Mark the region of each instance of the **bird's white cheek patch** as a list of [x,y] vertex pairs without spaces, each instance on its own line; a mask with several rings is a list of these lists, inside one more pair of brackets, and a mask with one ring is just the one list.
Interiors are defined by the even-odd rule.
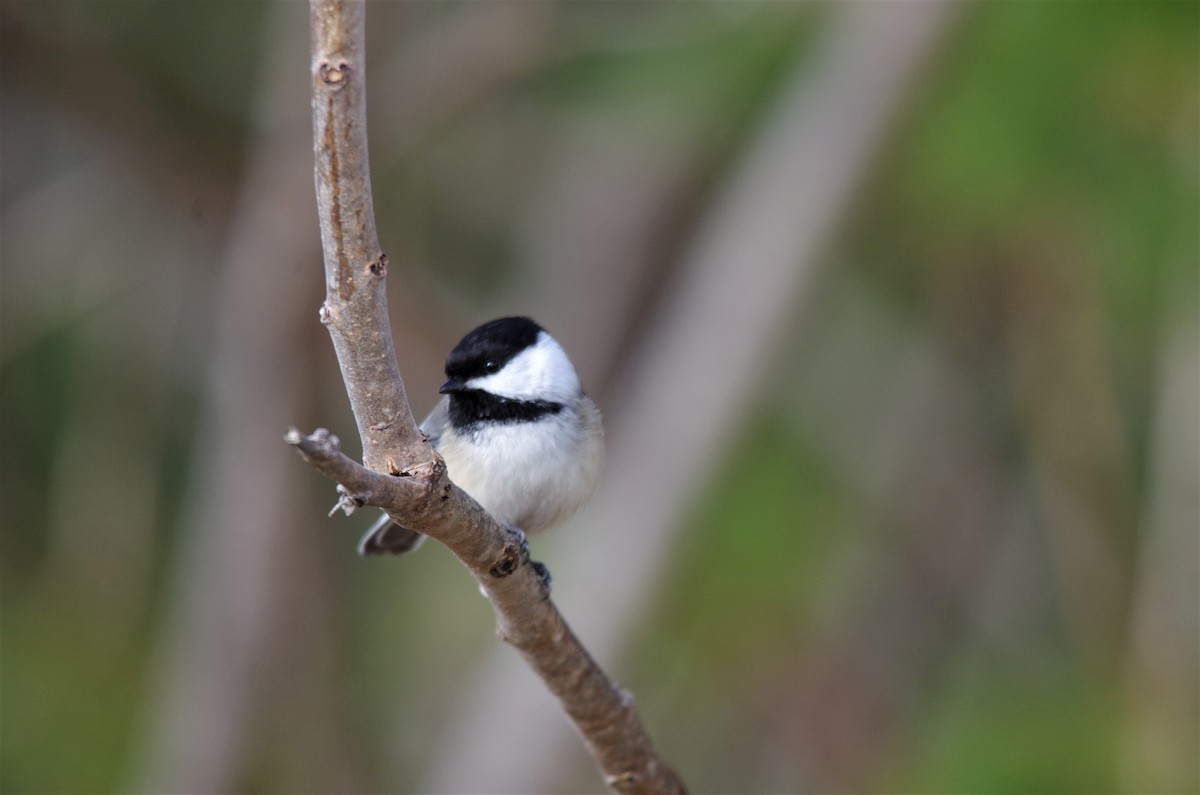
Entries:
[[552,337],[543,332],[535,344],[527,348],[508,362],[499,372],[470,380],[466,385],[503,397],[520,400],[542,400],[564,403],[569,402],[578,394],[580,387],[578,377],[565,352]]

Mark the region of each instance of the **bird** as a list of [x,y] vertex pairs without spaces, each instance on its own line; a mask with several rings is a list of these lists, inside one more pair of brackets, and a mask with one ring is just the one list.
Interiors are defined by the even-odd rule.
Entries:
[[[575,369],[564,349],[544,328],[528,317],[516,316],[494,319],[470,331],[450,352],[445,363],[446,382],[437,390],[444,396],[420,427],[446,463],[448,477],[502,524],[532,536],[564,522],[589,500],[599,476],[604,454],[604,434],[601,413],[593,400],[585,393]],[[401,554],[417,549],[426,536],[395,524],[386,513],[364,535],[357,549],[362,556]]]

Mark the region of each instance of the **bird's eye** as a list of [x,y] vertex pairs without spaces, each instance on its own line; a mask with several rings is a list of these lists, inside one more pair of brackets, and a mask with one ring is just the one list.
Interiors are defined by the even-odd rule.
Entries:
[[496,373],[500,369],[499,364],[496,360],[487,360],[485,363],[484,368],[487,373]]

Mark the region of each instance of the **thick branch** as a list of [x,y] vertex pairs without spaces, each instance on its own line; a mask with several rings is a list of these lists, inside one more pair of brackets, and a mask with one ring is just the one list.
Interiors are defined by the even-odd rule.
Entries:
[[444,465],[414,423],[395,358],[386,306],[385,279],[388,264],[376,237],[368,173],[364,73],[364,9],[361,0],[311,0],[313,113],[318,207],[324,252],[327,294],[319,316],[330,331],[362,441],[364,468],[341,453],[337,438],[322,429],[307,437],[292,428],[285,437],[313,467],[340,483],[347,506],[372,505],[386,509],[396,521],[444,543],[476,577],[496,612],[499,635],[517,649],[555,695],[575,723],[612,791],[622,793],[684,793],[684,783],[656,754],[636,714],[630,696],[608,680],[566,624],[528,561],[523,536],[498,525],[479,505],[449,480]]

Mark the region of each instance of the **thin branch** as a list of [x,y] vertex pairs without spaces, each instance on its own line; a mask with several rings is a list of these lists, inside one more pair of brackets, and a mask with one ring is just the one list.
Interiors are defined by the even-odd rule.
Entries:
[[414,423],[395,358],[387,312],[385,285],[387,258],[381,251],[375,231],[367,164],[364,68],[364,7],[361,0],[311,0],[313,113],[318,207],[324,251],[327,295],[319,316],[331,334],[363,445],[364,468],[342,454],[336,437],[321,429],[308,437],[291,428],[285,438],[313,467],[340,483],[346,504],[378,506],[388,511],[397,521],[446,545],[475,576],[496,613],[500,637],[515,647],[555,695],[578,728],[612,792],[623,793],[665,793],[686,791],[681,779],[656,754],[636,714],[631,698],[605,676],[565,623],[527,559],[523,536],[499,525],[479,505],[450,481],[443,463]]
[[331,335],[363,446],[363,460],[371,469],[396,473],[404,465],[431,458],[431,452],[415,426],[396,360],[388,323],[385,281],[388,260],[381,250],[375,226],[368,165],[365,91],[364,26],[365,10],[362,2],[311,2],[312,64],[312,110],[317,204],[325,262],[326,298],[319,315]]

